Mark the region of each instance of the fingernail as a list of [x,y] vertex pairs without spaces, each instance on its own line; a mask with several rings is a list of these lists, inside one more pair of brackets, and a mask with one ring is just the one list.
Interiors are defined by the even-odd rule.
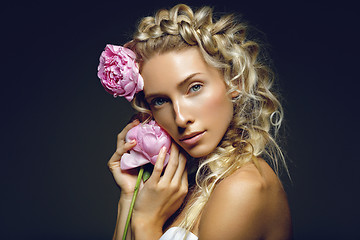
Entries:
[[166,152],[166,147],[164,146],[161,148],[161,152],[164,153]]
[[135,143],[137,141],[134,139],[129,142],[131,143]]

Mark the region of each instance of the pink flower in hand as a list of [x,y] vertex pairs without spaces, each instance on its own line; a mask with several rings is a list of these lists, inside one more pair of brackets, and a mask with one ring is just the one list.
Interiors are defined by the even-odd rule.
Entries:
[[121,169],[124,170],[135,168],[146,164],[150,162],[155,165],[158,155],[162,147],[165,146],[167,150],[164,166],[166,165],[169,159],[170,153],[171,137],[153,120],[146,124],[140,124],[129,130],[126,136],[126,143],[132,140],[136,140],[137,144],[130,152],[123,155],[121,159]]
[[100,62],[98,68],[98,75],[105,90],[111,94],[115,97],[120,96],[124,96],[129,102],[133,99],[135,94],[143,89],[143,79],[139,72],[138,66],[135,61],[136,57],[135,53],[129,49],[119,46],[112,45],[108,44],[105,48],[100,57]]

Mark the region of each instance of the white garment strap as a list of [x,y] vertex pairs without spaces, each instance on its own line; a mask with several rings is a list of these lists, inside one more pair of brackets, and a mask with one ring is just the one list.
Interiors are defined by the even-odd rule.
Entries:
[[197,236],[190,232],[187,235],[185,239],[184,238],[185,234],[186,236],[186,230],[182,228],[178,227],[173,227],[169,229],[163,234],[159,240],[197,240],[198,238]]

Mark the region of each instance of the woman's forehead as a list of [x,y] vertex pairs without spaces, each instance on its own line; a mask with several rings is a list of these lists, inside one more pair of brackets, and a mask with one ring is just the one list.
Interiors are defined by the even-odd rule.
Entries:
[[209,66],[204,60],[200,52],[197,48],[188,48],[183,50],[177,51],[172,51],[154,56],[147,61],[143,64],[141,74],[144,79],[144,92],[152,91],[153,88],[158,88],[163,85],[171,84],[176,85],[180,84],[191,77],[198,75],[205,74],[211,71]]

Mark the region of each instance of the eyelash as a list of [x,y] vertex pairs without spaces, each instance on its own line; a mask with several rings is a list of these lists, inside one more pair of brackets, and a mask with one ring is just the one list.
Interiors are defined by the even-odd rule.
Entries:
[[[194,84],[194,85],[190,87],[189,92],[195,92],[199,91],[202,87],[202,85],[197,83],[198,84]],[[196,90],[193,90],[194,88],[195,87],[200,87]],[[191,91],[192,90],[194,91]]]
[[[157,98],[153,98],[155,99],[151,100],[150,104],[155,107],[157,107],[161,106],[165,103],[169,101],[165,98],[163,97],[159,97]],[[190,87],[188,92],[191,93],[201,91],[199,90],[203,87],[202,86],[201,84],[194,84],[194,85]],[[198,89],[193,89],[196,87]]]
[[[159,98],[153,98],[155,99],[151,100],[151,105],[156,107],[159,106],[163,105],[166,101],[167,103],[167,100],[166,99],[162,97],[157,97]],[[162,103],[160,104],[157,102],[159,101],[162,100]]]

